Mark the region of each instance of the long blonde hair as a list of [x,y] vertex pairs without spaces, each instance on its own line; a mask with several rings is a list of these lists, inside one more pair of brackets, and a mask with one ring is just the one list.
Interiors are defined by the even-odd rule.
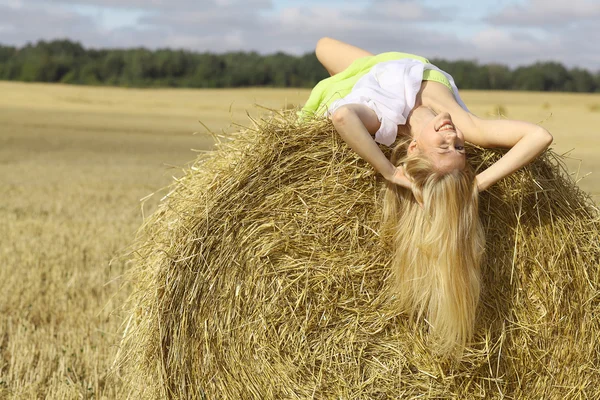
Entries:
[[444,173],[437,171],[430,160],[419,154],[406,155],[407,145],[407,140],[395,147],[390,160],[396,165],[404,165],[405,174],[412,179],[414,187],[413,191],[388,183],[384,197],[384,226],[393,240],[394,252],[392,265],[394,293],[403,311],[414,317],[424,317],[430,325],[437,351],[442,354],[461,353],[472,335],[481,286],[480,273],[480,264],[485,245],[485,238],[478,214],[478,194],[473,170],[467,165],[466,169]]

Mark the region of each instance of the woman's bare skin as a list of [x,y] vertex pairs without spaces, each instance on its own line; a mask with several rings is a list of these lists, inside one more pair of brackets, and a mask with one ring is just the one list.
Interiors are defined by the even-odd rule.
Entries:
[[[440,170],[449,171],[456,168],[465,168],[465,154],[461,149],[465,141],[485,148],[506,148],[510,149],[501,159],[477,176],[478,191],[483,191],[499,180],[529,163],[551,144],[553,138],[548,131],[537,125],[528,122],[503,119],[488,120],[480,118],[462,108],[455,99],[453,93],[443,84],[432,81],[423,81],[415,105],[408,118],[413,139],[408,152],[417,151],[425,152]],[[410,181],[405,177],[401,167],[394,166],[383,154],[371,136],[375,134],[381,125],[375,112],[363,104],[348,104],[337,109],[331,118],[337,130],[344,140],[363,158],[387,179],[402,186],[411,187]],[[317,43],[316,56],[330,74],[334,75],[344,70],[356,59],[374,54],[357,47],[329,38],[323,38]]]

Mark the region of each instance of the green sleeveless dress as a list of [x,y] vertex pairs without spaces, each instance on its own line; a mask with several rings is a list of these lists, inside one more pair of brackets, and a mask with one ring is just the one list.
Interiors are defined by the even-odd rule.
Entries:
[[[325,113],[331,103],[348,95],[358,80],[370,71],[371,68],[377,64],[382,62],[408,58],[417,60],[426,63],[431,63],[427,59],[413,54],[397,52],[389,52],[371,56],[369,56],[357,59],[343,71],[335,75],[320,81],[313,89],[307,101],[299,114],[302,118],[309,117],[313,115],[321,115]],[[448,79],[441,73],[435,70],[425,70],[423,73],[423,80],[435,81],[444,84],[448,89],[452,91],[451,85]]]

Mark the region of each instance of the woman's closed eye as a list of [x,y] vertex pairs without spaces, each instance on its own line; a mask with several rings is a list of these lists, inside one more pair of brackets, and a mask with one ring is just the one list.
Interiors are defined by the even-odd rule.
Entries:
[[[462,146],[458,145],[453,147],[458,151],[464,151],[464,146]],[[439,149],[447,150],[451,149],[449,145],[443,145],[439,147],[441,148]]]

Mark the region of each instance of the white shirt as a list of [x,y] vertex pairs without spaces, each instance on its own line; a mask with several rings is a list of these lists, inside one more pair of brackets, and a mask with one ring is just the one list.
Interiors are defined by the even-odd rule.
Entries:
[[328,114],[332,115],[337,108],[347,104],[364,104],[375,112],[381,124],[375,135],[375,141],[388,146],[392,145],[396,139],[398,126],[406,123],[410,111],[414,108],[425,70],[435,70],[440,72],[449,80],[455,99],[462,108],[469,111],[460,97],[454,81],[450,75],[431,64],[425,64],[417,60],[408,58],[397,60],[388,61],[376,64],[369,72],[358,80],[349,94],[343,98],[333,102],[328,109]]

